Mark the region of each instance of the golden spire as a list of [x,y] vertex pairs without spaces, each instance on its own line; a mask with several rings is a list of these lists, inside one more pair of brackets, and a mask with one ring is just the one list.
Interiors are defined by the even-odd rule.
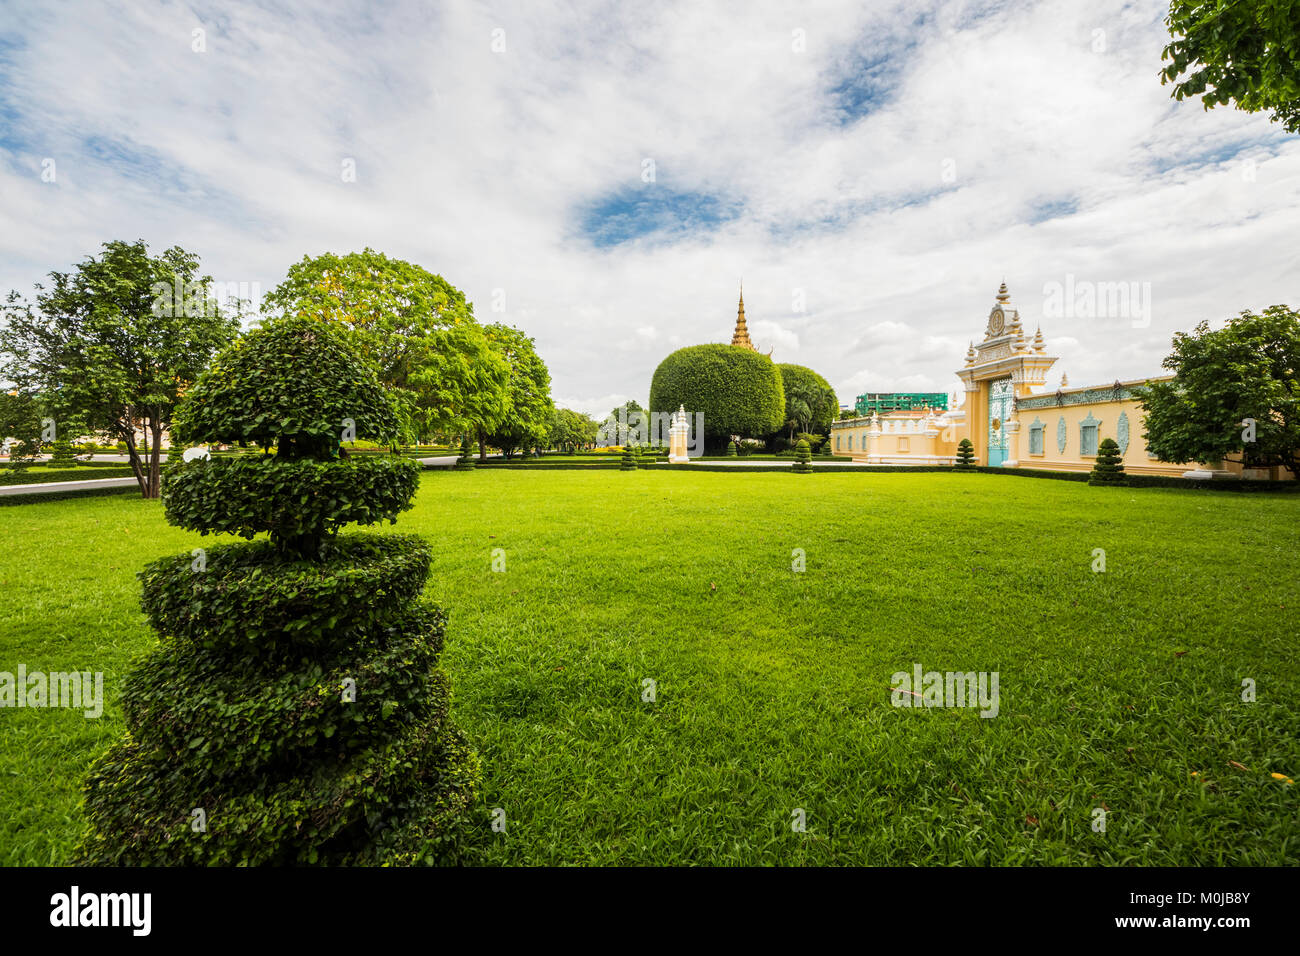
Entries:
[[743,282],[741,283],[737,320],[730,345],[747,348],[755,352],[756,350],[749,337],[746,324],[743,299]]
[[1009,302],[1009,293],[1005,281],[1003,281],[1000,286],[995,300],[1003,305]]

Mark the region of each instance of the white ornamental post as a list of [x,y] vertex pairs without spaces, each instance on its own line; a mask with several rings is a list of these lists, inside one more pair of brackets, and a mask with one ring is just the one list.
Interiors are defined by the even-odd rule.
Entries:
[[687,417],[683,404],[679,406],[678,412],[674,413],[670,429],[670,444],[669,463],[689,463],[689,458],[687,452],[687,444],[689,428]]

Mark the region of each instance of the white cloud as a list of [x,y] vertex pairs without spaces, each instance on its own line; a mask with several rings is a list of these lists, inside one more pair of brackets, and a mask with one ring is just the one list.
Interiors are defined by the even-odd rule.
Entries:
[[[156,250],[178,243],[201,255],[213,278],[273,287],[302,255],[372,246],[437,271],[472,297],[481,318],[519,323],[536,339],[559,394],[573,407],[605,413],[628,393],[645,402],[654,367],[673,347],[729,339],[742,274],[752,336],[779,361],[798,360],[835,382],[846,405],[858,391],[948,388],[1004,277],[1028,327],[1042,330],[1077,385],[1157,372],[1173,331],[1295,298],[1295,224],[1300,208],[1300,143],[1261,116],[1173,101],[1159,82],[1165,0],[1059,0],[1050,4],[756,2],[743,7],[683,0],[677,3],[588,7],[538,3],[298,9],[231,2],[220,9],[29,6],[0,60],[0,192],[0,287],[27,291],[51,269],[65,269],[109,238],[146,238]],[[687,213],[713,197],[739,213],[714,225],[599,249],[584,232],[582,210],[624,193],[643,198],[679,196]],[[1070,274],[1099,282],[1151,283],[1151,325],[1045,318],[1043,287]],[[889,87],[863,116],[842,123],[832,94],[859,61],[884,56]],[[57,160],[57,183],[40,181],[44,157]],[[207,53],[190,50],[195,26],[207,29]],[[505,29],[506,53],[491,52],[491,30]],[[807,52],[791,50],[792,29],[805,30]],[[655,183],[640,181],[645,157],[656,161]],[[342,181],[341,162],[356,160],[356,182]],[[1094,52],[1095,29],[1104,30],[1105,52]]]

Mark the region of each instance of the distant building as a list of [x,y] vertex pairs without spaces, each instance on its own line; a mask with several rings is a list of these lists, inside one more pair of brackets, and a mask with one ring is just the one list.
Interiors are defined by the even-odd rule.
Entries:
[[[970,438],[980,465],[1088,472],[1093,467],[1101,440],[1112,437],[1119,445],[1126,473],[1197,477],[1242,473],[1239,463],[1210,463],[1200,468],[1161,461],[1148,452],[1144,436],[1144,412],[1133,389],[1169,375],[1089,387],[1068,387],[1064,375],[1058,389],[1048,392],[1045,377],[1058,358],[1048,355],[1041,329],[1027,336],[1004,282],[998,291],[981,343],[970,345],[962,368],[956,372],[966,394],[962,406],[945,411],[947,395],[919,396],[943,400],[885,410],[882,406],[864,415],[864,399],[885,403],[897,396],[869,394],[858,398],[858,416],[831,424],[832,451],[871,464],[952,464],[959,441]],[[1289,474],[1279,467],[1251,470],[1247,477],[1285,479]]]
[[869,393],[857,396],[854,410],[858,416],[869,416],[874,413],[882,414],[898,411],[919,411],[927,408],[946,411],[948,407],[948,393],[927,392],[923,393],[892,393]]

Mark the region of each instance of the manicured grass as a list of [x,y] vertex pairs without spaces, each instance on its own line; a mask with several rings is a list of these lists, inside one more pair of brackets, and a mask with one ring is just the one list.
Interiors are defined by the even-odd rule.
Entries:
[[[452,614],[445,663],[455,687],[454,715],[484,757],[486,791],[462,850],[469,863],[804,864],[1300,864],[1300,789],[1269,774],[1300,778],[1300,680],[1295,622],[1300,600],[1300,496],[1112,488],[988,475],[482,471],[426,473],[416,507],[392,529],[426,534],[437,552],[428,592]],[[80,832],[79,787],[89,761],[123,731],[117,692],[130,658],[154,640],[137,608],[136,571],[154,556],[193,549],[205,540],[165,525],[159,504],[118,496],[7,508],[0,567],[0,670],[104,670],[109,707],[100,721],[57,710],[0,710],[0,864],[63,863]],[[891,707],[891,674],[923,669],[999,672],[1000,713]],[[1094,807],[1108,807],[1105,833],[1092,831]],[[505,810],[505,833],[487,827],[492,808]],[[492,548],[505,549],[506,571],[492,572]],[[1257,702],[1240,699],[1245,678],[1256,681]],[[806,552],[806,572],[791,571],[794,548]],[[807,832],[791,830],[794,810],[806,811]],[[657,682],[654,703],[641,700],[646,678]],[[1105,549],[1106,572],[1093,573],[1096,549]]]

